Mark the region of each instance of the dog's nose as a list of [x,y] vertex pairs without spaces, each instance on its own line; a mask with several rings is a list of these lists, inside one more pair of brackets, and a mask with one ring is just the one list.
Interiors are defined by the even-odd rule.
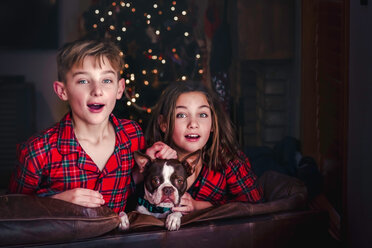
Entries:
[[171,187],[164,187],[162,190],[164,195],[168,196],[172,194],[174,191],[175,190]]

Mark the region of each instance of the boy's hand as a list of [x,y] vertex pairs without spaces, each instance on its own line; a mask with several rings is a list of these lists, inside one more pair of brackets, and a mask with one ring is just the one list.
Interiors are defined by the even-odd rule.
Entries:
[[177,152],[173,149],[164,143],[160,141],[159,141],[157,142],[156,142],[150,147],[146,150],[146,154],[152,158],[150,159],[157,159],[155,158],[164,159],[177,159]]
[[174,212],[180,212],[184,215],[194,211],[204,209],[213,206],[210,202],[204,201],[198,201],[193,199],[190,194],[186,192],[182,197],[179,205],[181,206],[177,207],[173,207],[172,210]]
[[76,188],[74,189],[68,190],[58,194],[51,196],[51,198],[53,198],[62,200],[86,207],[98,207],[102,206],[105,202],[102,195],[98,192],[93,190],[82,188]]

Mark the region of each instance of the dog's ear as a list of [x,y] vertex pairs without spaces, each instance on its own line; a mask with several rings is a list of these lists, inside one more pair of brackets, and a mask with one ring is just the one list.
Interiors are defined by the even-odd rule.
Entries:
[[186,156],[181,162],[187,169],[188,175],[189,176],[193,174],[195,170],[195,168],[201,158],[202,152],[200,149]]
[[145,169],[147,164],[151,161],[151,158],[149,156],[138,151],[135,151],[134,154],[135,161],[139,168],[139,172],[142,173],[143,173]]

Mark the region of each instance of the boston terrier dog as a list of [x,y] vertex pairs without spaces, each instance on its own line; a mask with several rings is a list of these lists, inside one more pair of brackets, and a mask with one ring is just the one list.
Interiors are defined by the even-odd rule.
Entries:
[[[153,160],[148,156],[139,152],[135,152],[134,156],[140,172],[144,177],[143,186],[143,195],[138,197],[137,206],[136,210],[140,213],[154,216],[157,218],[166,218],[165,223],[166,228],[171,231],[180,229],[182,213],[178,212],[171,212],[172,207],[179,206],[182,195],[186,192],[187,186],[187,179],[193,172],[197,163],[201,157],[201,151],[199,150],[187,156],[181,161],[174,159],[167,160],[161,159],[157,159]],[[119,228],[124,229],[129,229],[129,223],[124,213],[120,215],[122,222]]]

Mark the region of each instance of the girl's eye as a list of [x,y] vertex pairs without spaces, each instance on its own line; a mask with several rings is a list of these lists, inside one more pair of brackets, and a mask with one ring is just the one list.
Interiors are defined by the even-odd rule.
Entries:
[[202,113],[201,112],[200,117],[205,118],[209,117],[208,116],[208,114],[206,113]]
[[176,118],[186,118],[187,117],[186,114],[182,113],[178,113],[177,115],[176,113]]
[[108,79],[103,80],[103,83],[108,84],[108,83],[112,83],[112,80]]
[[83,79],[84,80],[79,80],[78,83],[81,84],[86,84],[89,82],[87,80]]

